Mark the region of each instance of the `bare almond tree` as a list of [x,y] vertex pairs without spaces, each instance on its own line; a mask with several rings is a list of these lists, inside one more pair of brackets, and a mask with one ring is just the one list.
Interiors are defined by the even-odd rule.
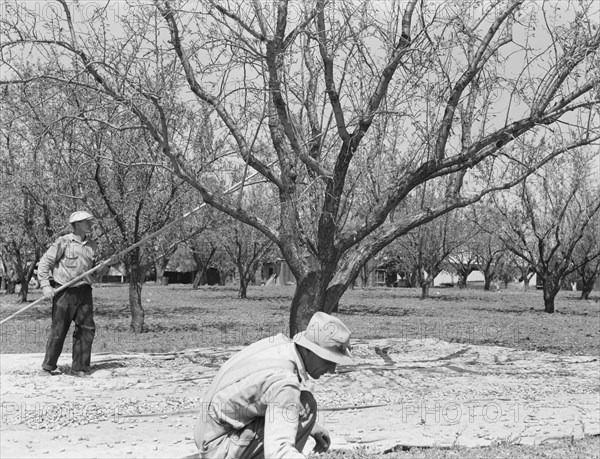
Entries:
[[573,253],[573,264],[578,267],[574,273],[577,277],[575,280],[581,282],[581,300],[588,300],[596,281],[600,276],[600,212],[597,212],[586,227],[583,237]]
[[[367,261],[400,236],[452,210],[470,205],[492,191],[513,187],[542,165],[571,149],[597,141],[599,62],[600,33],[594,19],[599,9],[595,1],[559,3],[518,0],[439,2],[410,0],[406,2],[337,1],[205,2],[155,1],[152,6],[111,1],[92,13],[62,0],[41,17],[26,4],[8,2],[0,31],[3,72],[1,84],[26,84],[43,77],[58,84],[84,86],[131,113],[136,122],[145,127],[161,151],[171,162],[173,171],[195,188],[209,205],[257,229],[277,245],[298,281],[290,315],[290,334],[303,327],[315,310],[332,311]],[[257,171],[278,196],[276,225],[269,224],[222,190],[233,160]],[[175,99],[195,107],[202,121],[214,127],[211,145],[198,141],[194,154],[204,160],[202,171],[191,167],[182,149],[191,135],[174,127],[168,112]],[[425,184],[446,189],[444,199],[401,219],[390,218],[415,189]],[[29,53],[47,62],[45,72],[25,72],[21,57]],[[514,143],[542,144],[546,147],[523,156],[513,148]]]
[[[5,88],[0,99],[0,180],[2,184],[0,194],[0,250],[2,261],[6,266],[4,280],[10,293],[15,293],[15,286],[20,285],[20,301],[27,301],[30,281],[35,278],[36,264],[56,234],[68,231],[65,225],[65,209],[73,205],[73,187],[65,177],[53,173],[62,163],[52,153],[68,145],[68,133],[61,125],[49,130],[50,120],[63,110],[61,104],[49,101],[47,93],[51,85],[43,84],[17,88]],[[69,164],[68,158],[63,158],[62,164]]]
[[[509,250],[522,259],[533,269],[543,285],[544,311],[550,313],[555,313],[555,299],[565,279],[570,274],[576,272],[587,259],[575,256],[581,247],[589,242],[584,238],[590,231],[597,231],[597,215],[600,210],[600,197],[595,186],[590,181],[590,154],[581,153],[578,157],[570,154],[562,158],[557,167],[545,167],[529,178],[515,189],[516,195],[503,201],[498,208],[504,219],[501,238]],[[596,258],[597,254],[592,254],[591,259]]]

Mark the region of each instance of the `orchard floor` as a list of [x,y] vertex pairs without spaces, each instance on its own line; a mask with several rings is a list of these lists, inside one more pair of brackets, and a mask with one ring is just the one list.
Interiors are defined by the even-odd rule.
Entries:
[[[416,447],[432,447],[426,457],[441,457],[440,450],[463,454],[459,447],[485,447],[506,457],[523,457],[508,445],[539,445],[540,457],[553,454],[552,443],[564,447],[565,439],[571,439],[577,457],[597,457],[597,442],[577,441],[600,435],[600,305],[596,296],[588,302],[579,301],[576,292],[561,292],[557,300],[557,314],[544,314],[540,291],[523,292],[515,288],[494,292],[449,289],[433,290],[431,299],[419,300],[419,291],[412,289],[357,289],[344,295],[338,315],[353,331],[355,365],[338,367],[338,374],[321,377],[312,387],[320,407],[319,422],[331,432],[334,450],[359,451],[357,458],[377,457],[384,452],[417,451]],[[83,378],[68,377],[70,337],[59,362],[60,375],[46,377],[38,376],[49,323],[49,304],[43,302],[0,327],[2,346],[0,357],[0,458],[44,457],[89,457],[182,458],[196,454],[193,427],[203,391],[219,367],[230,355],[256,339],[285,331],[293,288],[252,287],[247,300],[237,300],[235,287],[190,290],[189,286],[144,287],[143,296],[146,318],[145,334],[128,334],[127,286],[102,285],[94,289],[96,332],[91,376]],[[5,317],[23,307],[12,297],[0,294],[0,316]],[[473,458],[484,452],[473,448]],[[30,300],[40,293],[33,291]]]
[[[466,345],[431,339],[415,340],[381,339],[377,340],[358,340],[354,343],[355,365],[338,367],[338,375],[328,375],[314,383],[314,392],[320,407],[319,422],[331,432],[334,450],[365,446],[376,452],[414,447],[488,446],[504,442],[520,444],[539,444],[563,438],[578,438],[600,434],[599,378],[600,364],[595,356],[565,356],[493,346]],[[194,455],[193,427],[202,392],[223,360],[238,348],[202,348],[164,354],[94,354],[93,372],[89,377],[77,378],[63,374],[50,377],[36,375],[43,354],[4,354],[0,355],[2,412],[0,458],[46,457],[122,457],[151,458],[184,457]],[[64,353],[58,367],[64,372],[68,371],[69,355]]]

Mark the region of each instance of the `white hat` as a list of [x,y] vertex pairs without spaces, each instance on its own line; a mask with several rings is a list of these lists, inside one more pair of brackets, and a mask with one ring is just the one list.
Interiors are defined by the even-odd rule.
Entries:
[[342,321],[323,312],[317,312],[312,317],[305,331],[300,332],[294,336],[294,342],[310,350],[325,360],[339,364],[349,364],[353,362],[350,350],[350,338],[351,332]]
[[88,220],[92,220],[94,216],[85,211],[76,211],[71,214],[69,218],[69,223],[74,223],[80,221]]

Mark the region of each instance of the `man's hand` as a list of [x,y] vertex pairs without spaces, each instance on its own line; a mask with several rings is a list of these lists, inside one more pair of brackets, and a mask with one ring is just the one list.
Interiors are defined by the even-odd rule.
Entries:
[[314,453],[324,453],[329,449],[331,442],[328,430],[324,428],[317,424],[315,424],[310,434],[314,439],[316,443],[313,449]]
[[50,286],[44,286],[43,289],[43,294],[45,298],[49,299],[53,297],[54,295],[54,289]]

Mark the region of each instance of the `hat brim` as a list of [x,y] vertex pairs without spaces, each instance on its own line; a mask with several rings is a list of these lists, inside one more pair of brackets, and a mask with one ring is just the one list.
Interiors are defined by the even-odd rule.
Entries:
[[69,222],[71,224],[83,221],[93,221],[94,219],[94,217],[90,215],[91,216],[78,218],[77,217],[74,219],[70,219]]
[[294,336],[294,342],[299,345],[310,350],[320,357],[328,361],[338,364],[352,364],[354,361],[348,349],[346,349],[346,353],[334,352],[328,349],[323,348],[307,338],[304,331]]

